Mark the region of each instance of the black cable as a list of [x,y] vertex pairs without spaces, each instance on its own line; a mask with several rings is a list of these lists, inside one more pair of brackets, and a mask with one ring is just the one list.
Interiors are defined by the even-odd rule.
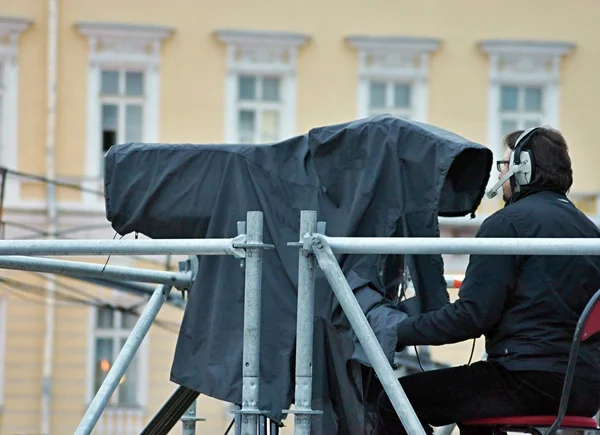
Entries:
[[[20,281],[3,278],[0,278],[0,283],[2,283],[17,290],[26,291],[30,294],[36,294],[43,297],[42,294],[46,293],[47,290],[43,287],[38,286]],[[61,292],[57,290],[54,295],[58,296],[56,300],[67,302],[72,302],[82,304],[89,304],[89,301],[72,296]]]
[[[35,303],[39,303],[43,304],[45,299],[40,293],[46,293],[46,288],[16,280],[0,278],[0,283],[4,284],[5,288],[10,291],[12,289],[12,293],[18,292],[30,297],[34,295],[38,297],[38,301],[30,300]],[[98,308],[106,308],[130,313],[139,317],[140,313],[133,311],[128,307],[104,303],[101,301],[96,302],[92,300],[78,298],[57,290],[55,292],[58,301],[69,302],[91,306]],[[174,322],[170,322],[155,318],[154,323],[159,328],[178,335],[179,331],[174,329],[180,326]],[[56,283],[59,288],[61,283]]]
[[473,357],[475,348],[476,338],[474,338],[473,341],[471,352],[467,365],[470,365]]
[[[36,238],[35,236],[48,236],[51,234],[33,227],[25,226],[18,224],[13,224],[15,226],[23,228],[37,233],[31,236],[10,238],[2,240],[25,240],[29,239]],[[164,266],[164,263],[156,260],[145,258],[139,255],[128,255],[123,257],[125,257],[133,259],[139,261],[158,266]],[[61,238],[68,240],[79,240],[74,237],[65,236],[71,230],[64,230],[56,233],[56,236],[61,236]],[[101,228],[105,226],[95,225],[90,225],[86,227],[74,227],[78,229],[80,228],[84,229],[97,228]],[[9,223],[4,221],[0,221],[0,223]],[[121,239],[125,237],[122,235]],[[11,222],[10,225],[13,225]]]
[[[111,255],[108,255],[108,256],[102,270],[102,272],[104,272],[106,268],[111,257]],[[118,233],[116,231],[113,237],[113,241],[115,239]],[[123,239],[124,236],[121,236],[119,240]]]
[[[402,282],[402,292],[400,296],[400,299],[404,298],[405,302],[406,301],[406,297],[405,286],[407,278],[407,274],[406,273]],[[417,348],[415,344],[414,348],[417,360],[420,368],[421,368],[422,372],[426,372],[422,365],[419,354]]]
[[224,434],[224,435],[228,435],[230,431],[233,426],[235,421],[235,417],[234,417],[229,425],[226,430]]
[[40,229],[39,228],[15,222],[3,220],[0,223],[10,227],[20,228],[31,232],[32,234],[25,236],[6,239],[4,240],[29,240],[41,236],[45,237],[49,236],[58,237],[62,237],[68,234],[89,230],[106,228],[106,223],[100,224],[86,225],[76,226],[51,233]]
[[27,173],[2,167],[0,169],[5,170],[9,174],[22,178],[34,180],[58,186],[72,189],[93,194],[104,197],[104,193],[100,191],[83,187],[81,185],[74,183],[68,183],[50,179],[43,176]]
[[420,358],[418,353],[417,346],[414,346],[414,348],[416,355],[418,363],[422,371],[425,372],[425,370],[422,365],[421,362]]
[[[92,300],[98,303],[104,303],[102,299],[96,296],[81,289],[66,284],[58,279],[55,279],[55,284],[59,287],[69,291],[77,295],[83,295],[87,296],[88,300]],[[42,272],[28,271],[25,273],[28,273],[46,279],[46,275]]]

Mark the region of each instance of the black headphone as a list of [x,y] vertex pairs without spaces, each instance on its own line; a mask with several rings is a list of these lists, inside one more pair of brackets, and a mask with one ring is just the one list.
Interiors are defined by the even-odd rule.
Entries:
[[537,131],[545,129],[545,127],[534,127],[524,131],[515,142],[515,146],[510,156],[508,172],[487,192],[488,199],[496,196],[502,185],[510,178],[511,187],[514,192],[515,188],[528,185],[532,180],[534,176],[535,167],[533,154],[526,146]]

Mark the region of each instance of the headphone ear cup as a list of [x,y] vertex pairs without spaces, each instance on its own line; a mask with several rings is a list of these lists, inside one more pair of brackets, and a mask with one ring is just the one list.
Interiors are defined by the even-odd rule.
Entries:
[[526,151],[521,151],[520,156],[520,162],[525,163],[521,168],[516,174],[515,177],[517,182],[520,186],[524,186],[529,184],[533,177],[533,165],[532,156],[530,152]]

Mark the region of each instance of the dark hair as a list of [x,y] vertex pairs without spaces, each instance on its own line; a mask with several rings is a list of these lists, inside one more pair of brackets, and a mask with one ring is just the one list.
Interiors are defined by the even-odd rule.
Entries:
[[[529,185],[533,187],[551,190],[556,190],[564,194],[568,192],[572,185],[573,181],[573,176],[571,162],[566,141],[562,134],[557,130],[546,127],[536,131],[529,139],[523,150],[529,150],[533,153],[534,171],[533,178]],[[505,137],[504,142],[505,146],[512,150],[514,150],[518,137],[523,133],[523,130],[510,133]]]

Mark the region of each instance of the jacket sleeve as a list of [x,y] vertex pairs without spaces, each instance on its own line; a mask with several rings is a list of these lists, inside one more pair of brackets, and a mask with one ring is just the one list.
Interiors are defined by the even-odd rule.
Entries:
[[[459,299],[437,310],[408,318],[397,325],[398,347],[413,345],[440,345],[454,343],[478,337],[490,330],[501,318],[506,299],[516,283],[518,266],[518,257],[513,255],[471,255],[465,276],[459,292]],[[499,212],[484,221],[475,237],[497,238],[517,237],[517,230],[513,223]]]

